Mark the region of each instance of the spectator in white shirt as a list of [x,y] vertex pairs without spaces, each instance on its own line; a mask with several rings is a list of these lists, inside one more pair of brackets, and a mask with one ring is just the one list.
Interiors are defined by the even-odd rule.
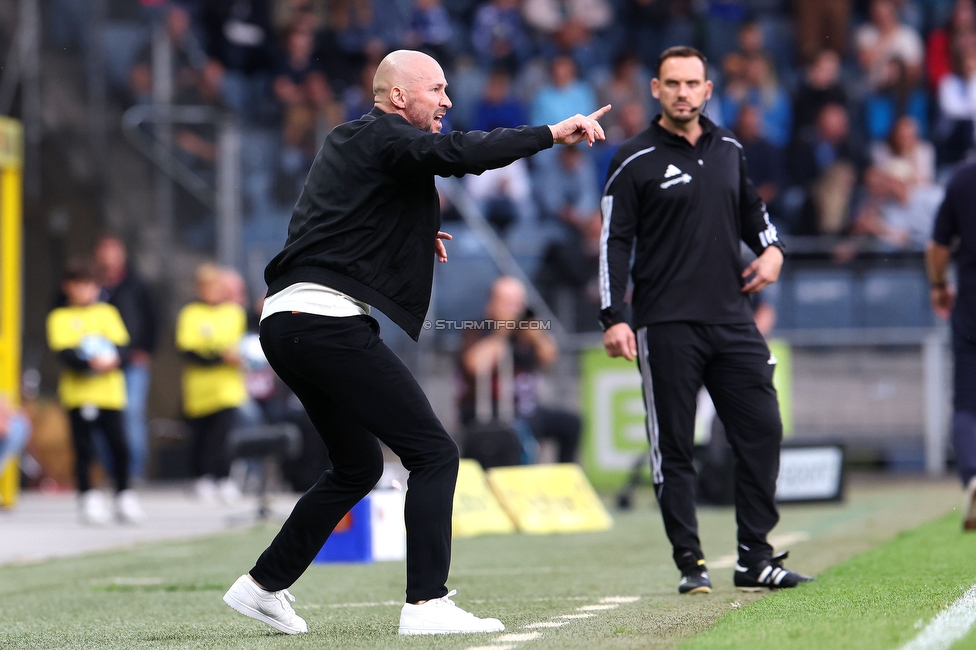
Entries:
[[875,91],[892,84],[890,62],[898,58],[905,64],[910,81],[914,84],[921,79],[922,67],[924,60],[924,49],[922,40],[917,31],[899,21],[897,6],[893,0],[873,0],[870,7],[870,22],[858,28],[855,38],[859,60],[862,68],[866,75],[866,83],[869,90]]

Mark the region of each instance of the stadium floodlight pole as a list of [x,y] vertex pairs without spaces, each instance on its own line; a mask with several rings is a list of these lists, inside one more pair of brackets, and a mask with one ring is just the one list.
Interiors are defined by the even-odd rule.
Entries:
[[24,183],[25,193],[33,199],[41,195],[41,175],[40,152],[43,133],[40,79],[41,64],[40,53],[41,23],[39,0],[20,0],[20,13],[19,40],[22,89],[22,111],[24,131]]
[[217,140],[216,203],[217,258],[220,264],[237,269],[241,268],[240,262],[242,245],[241,205],[240,191],[241,183],[241,130],[232,116],[225,116],[219,124]]
[[[152,65],[152,107],[156,112],[166,111],[172,107],[173,95],[173,76],[172,51],[164,20],[158,14],[153,21],[151,47]],[[174,196],[171,172],[157,164],[153,185],[154,216],[158,230],[160,254],[163,263],[160,268],[166,273],[167,261],[171,256],[174,234]],[[172,144],[172,124],[168,121],[159,121],[153,125],[153,131],[159,148],[169,157],[173,157]]]

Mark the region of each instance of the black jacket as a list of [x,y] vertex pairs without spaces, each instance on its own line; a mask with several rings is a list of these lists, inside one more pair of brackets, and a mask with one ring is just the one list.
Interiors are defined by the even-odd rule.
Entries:
[[748,178],[742,147],[730,131],[718,127],[702,116],[703,133],[695,146],[660,126],[657,117],[648,129],[626,141],[612,158],[601,206],[603,218],[600,267],[601,322],[605,328],[625,320],[623,302],[631,272],[630,263],[633,250],[633,327],[676,321],[711,324],[752,322],[752,312],[747,295],[741,294],[743,265],[739,241],[745,241],[758,255],[769,245],[783,248],[762,202]]
[[154,353],[158,342],[157,310],[154,297],[145,283],[130,269],[123,280],[116,286],[103,288],[103,299],[118,309],[130,337],[129,349]]
[[464,133],[432,134],[411,125],[401,116],[374,109],[360,119],[337,126],[326,139],[311,168],[291,220],[285,248],[270,262],[264,274],[271,295],[296,282],[307,281],[323,284],[380,309],[413,338],[418,339],[429,304],[433,272],[435,236],[440,226],[439,202],[433,176],[459,176],[505,166],[518,159],[552,146],[552,134],[547,126]]

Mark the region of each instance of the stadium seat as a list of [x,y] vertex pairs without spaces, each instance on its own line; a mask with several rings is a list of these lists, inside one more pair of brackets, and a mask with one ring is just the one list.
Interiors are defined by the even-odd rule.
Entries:
[[855,284],[852,271],[844,270],[800,270],[793,275],[792,297],[794,324],[795,328],[850,328],[856,326],[855,313]]
[[863,310],[862,324],[867,327],[927,327],[933,325],[933,315],[929,305],[928,286],[922,269],[878,269],[866,271],[860,284],[861,293],[859,300]]

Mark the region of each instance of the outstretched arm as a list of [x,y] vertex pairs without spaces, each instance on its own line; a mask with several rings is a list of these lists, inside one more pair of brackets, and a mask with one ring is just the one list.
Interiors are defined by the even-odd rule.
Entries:
[[552,132],[554,144],[574,145],[586,140],[588,146],[592,146],[595,140],[605,140],[605,133],[598,120],[612,108],[609,104],[586,116],[578,114],[549,127]]

